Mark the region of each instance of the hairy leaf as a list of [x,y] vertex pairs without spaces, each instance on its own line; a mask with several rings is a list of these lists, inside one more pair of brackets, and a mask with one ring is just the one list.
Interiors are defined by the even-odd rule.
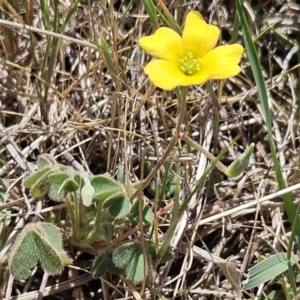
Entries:
[[31,187],[30,191],[32,196],[36,198],[43,196],[48,193],[50,185],[49,180],[48,182],[47,176],[45,176],[41,178]]
[[109,212],[114,218],[119,219],[124,217],[129,213],[130,205],[129,199],[127,197],[122,191],[121,193],[112,195],[111,197],[106,200],[105,201],[103,205],[104,208],[108,208]]
[[119,268],[115,266],[109,253],[100,253],[93,263],[93,265],[91,269],[92,276],[95,278],[97,278],[105,274],[106,270],[107,271],[113,274],[118,275],[122,273],[122,268]]
[[104,222],[106,223],[101,223],[100,226],[100,233],[106,241],[111,240],[113,236],[114,232],[114,225],[112,223],[108,223]]
[[65,190],[67,192],[72,192],[77,191],[79,187],[76,181],[70,178],[66,180],[65,180],[61,186],[59,191],[57,192],[59,193],[63,190]]
[[95,190],[95,194],[94,198],[97,200],[103,200],[113,195],[118,193],[123,192],[123,187],[112,178],[109,177],[105,175],[99,175],[92,178],[91,183]]
[[9,261],[9,269],[14,276],[19,279],[25,279],[29,277],[31,272],[31,269],[40,262],[43,269],[52,275],[59,274],[65,265],[71,263],[71,259],[68,257],[63,249],[61,233],[57,227],[49,223],[43,223],[31,223],[25,226],[17,238],[10,254]]
[[70,176],[67,172],[63,171],[59,171],[59,170],[54,172],[49,175],[48,176],[49,181],[52,183],[58,184],[61,185],[66,179],[70,177]]
[[[142,211],[143,220],[144,224],[148,225],[153,223],[154,215],[152,211],[149,207],[145,202],[143,202]],[[133,224],[135,225],[139,223],[139,200],[135,201],[130,210],[130,212],[129,217]]]
[[49,166],[57,164],[56,160],[50,155],[45,153],[46,154],[43,154],[39,156],[37,161],[38,167],[38,169],[41,169],[47,166]]
[[49,190],[48,195],[52,200],[57,201],[61,201],[66,197],[66,193],[65,191],[60,189],[61,185],[60,185],[53,183],[49,185],[51,186],[50,187]]
[[145,274],[149,273],[148,272],[147,261],[146,259],[146,271],[145,269],[144,258],[142,249],[140,243],[128,243],[120,246],[114,251],[113,256],[113,261],[115,265],[119,268],[125,268],[125,273],[129,279],[135,282],[142,282],[145,278]]
[[37,182],[43,178],[44,178],[50,173],[51,169],[50,167],[46,167],[40,170],[39,170],[27,178],[24,182],[24,184],[25,188],[29,188],[36,184]]

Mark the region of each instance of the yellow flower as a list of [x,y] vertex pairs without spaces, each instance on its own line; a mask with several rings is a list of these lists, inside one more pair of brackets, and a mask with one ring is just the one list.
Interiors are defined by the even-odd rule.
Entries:
[[178,86],[185,86],[201,84],[212,79],[225,79],[237,75],[240,71],[239,63],[243,52],[243,48],[240,44],[224,45],[214,48],[218,42],[220,31],[216,26],[207,24],[199,12],[195,11],[191,11],[187,15],[184,26],[182,36],[170,28],[164,27],[158,28],[153,35],[140,38],[139,44],[144,51],[153,56],[159,58],[152,61],[145,66],[144,71],[155,85],[166,90],[171,90]]

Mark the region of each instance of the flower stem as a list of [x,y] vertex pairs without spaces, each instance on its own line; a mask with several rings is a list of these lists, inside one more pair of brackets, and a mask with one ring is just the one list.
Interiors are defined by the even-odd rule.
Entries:
[[75,230],[74,234],[76,241],[77,239],[77,234],[79,231],[80,226],[79,223],[80,216],[79,209],[79,204],[78,202],[79,200],[77,196],[77,192],[75,192],[77,191],[73,192],[74,204],[74,215],[75,227],[74,225]]
[[214,119],[213,126],[213,149],[215,149],[217,144],[218,133],[219,129],[219,115],[220,107],[218,99],[213,89],[211,82],[207,81],[205,85],[206,89],[209,94],[212,101],[214,105],[213,110]]
[[[176,135],[173,135],[173,136],[163,155],[156,165],[149,174],[144,180],[141,184],[139,188],[131,195],[130,200],[131,201],[136,198],[143,189],[148,186],[153,178],[164,163],[167,159],[169,155],[176,143],[178,139]],[[180,128],[182,123],[183,123],[186,109],[186,103],[187,87],[182,87],[181,90],[178,87],[175,91],[176,94],[178,99],[179,105],[179,114],[177,123],[176,128],[177,132],[180,132]]]
[[75,240],[76,240],[76,233],[77,229],[76,226],[76,222],[75,211],[74,206],[71,200],[69,195],[67,195],[66,202],[67,211],[69,216],[72,229],[72,235]]
[[180,132],[180,129],[185,117],[186,113],[186,101],[187,91],[187,87],[182,87],[179,89],[178,87],[175,91],[178,100],[179,106],[179,114],[176,128],[177,132]]
[[104,214],[103,205],[103,200],[98,200],[96,212],[96,214],[94,228],[91,235],[91,239],[93,240],[95,236],[100,230],[100,226],[104,221],[104,217],[103,219],[105,212]]

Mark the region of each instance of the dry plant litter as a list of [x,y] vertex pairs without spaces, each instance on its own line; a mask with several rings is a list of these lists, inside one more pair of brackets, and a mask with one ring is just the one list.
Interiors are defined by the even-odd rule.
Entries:
[[[155,169],[156,164],[161,161],[172,138],[172,130],[178,126],[179,105],[177,93],[156,89],[142,69],[151,59],[138,45],[139,37],[151,35],[156,28],[166,24],[182,27],[186,14],[193,10],[201,12],[207,22],[221,28],[220,44],[237,42],[245,46],[245,35],[240,28],[235,2],[176,1],[76,1],[2,1],[0,3],[0,159],[1,283],[0,298],[6,299],[171,299],[297,299],[299,281],[295,278],[294,288],[289,271],[256,287],[245,291],[244,284],[250,269],[262,259],[289,250],[295,257],[299,251],[293,227],[289,220],[282,198],[289,193],[296,211],[299,201],[299,61],[299,3],[293,1],[257,2],[244,2],[243,7],[259,59],[271,115],[272,135],[286,189],[281,188],[274,169],[264,111],[249,59],[249,52],[244,52],[241,65],[242,71],[238,76],[222,81],[213,81],[210,85],[197,85],[186,89],[186,112],[181,129],[189,131],[189,137],[227,166],[240,157],[251,144],[255,144],[254,152],[244,172],[236,178],[229,178],[212,165],[205,155],[182,140],[177,140],[160,168]],[[33,198],[24,184],[27,178],[36,172],[38,156],[49,153],[60,164],[70,167],[78,173],[103,174],[108,172],[115,180],[123,169],[125,191],[132,202],[134,198],[143,199],[154,215],[152,227],[143,229],[142,221],[134,231],[127,219],[121,219],[115,238],[124,236],[129,241],[153,239],[157,253],[159,245],[171,246],[175,257],[163,264],[156,264],[145,280],[139,283],[132,282],[126,276],[107,273],[99,278],[92,278],[91,269],[96,254],[70,244],[67,238],[66,209],[64,202],[54,202],[47,197]],[[24,227],[42,221],[47,221],[59,227],[64,239],[65,249],[74,262],[65,267],[60,275],[51,276],[38,265],[31,272],[28,280],[15,280],[7,268],[8,257],[16,237]],[[156,177],[142,190],[134,185],[144,180],[154,168]],[[299,267],[296,263],[292,271],[299,275]],[[98,244],[100,250],[105,246]]]

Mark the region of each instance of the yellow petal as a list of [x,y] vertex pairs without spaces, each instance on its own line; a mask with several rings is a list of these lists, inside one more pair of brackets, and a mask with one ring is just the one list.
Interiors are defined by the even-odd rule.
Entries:
[[158,59],[152,61],[145,66],[144,71],[149,77],[152,82],[158,87],[165,90],[172,90],[178,86],[180,85],[180,81],[182,80],[182,77],[186,76],[180,69],[177,65],[173,64],[170,62],[163,60]]
[[214,48],[217,43],[219,38],[220,32],[219,28],[213,25],[207,24],[199,12],[195,11],[190,11],[186,18],[182,37],[183,41],[184,53],[191,52],[195,56],[199,58],[203,57],[206,54],[212,49]]
[[180,84],[178,85],[183,86],[198,85],[202,84],[210,79],[208,75],[206,73],[202,72],[199,72],[195,74],[189,76],[184,74],[180,79]]
[[143,50],[149,54],[158,58],[166,60],[174,63],[174,64],[178,63],[179,59],[182,58],[183,54],[182,44],[182,40],[181,36],[171,29],[166,27],[162,27],[157,29],[153,35],[142,37],[139,40],[139,44]]
[[199,72],[195,74],[190,76],[183,73],[179,67],[167,61],[161,60],[153,60],[145,66],[144,71],[149,77],[152,82],[158,87],[162,89],[170,91],[179,86],[183,86],[198,85],[204,83],[210,79],[208,74],[204,72]]
[[241,70],[238,64],[239,64],[243,53],[243,47],[238,44],[228,45],[220,46],[212,50],[207,54],[203,57],[200,63],[200,73],[207,74],[210,79],[223,79],[231,77],[237,75]]

